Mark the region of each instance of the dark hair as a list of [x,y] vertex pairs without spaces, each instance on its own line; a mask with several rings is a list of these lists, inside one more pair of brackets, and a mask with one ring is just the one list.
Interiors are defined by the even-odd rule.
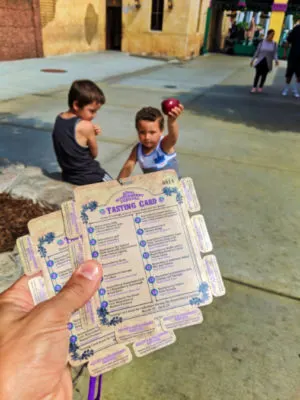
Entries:
[[93,82],[89,80],[78,80],[73,82],[69,91],[68,98],[68,104],[71,109],[75,101],[77,101],[80,108],[82,108],[85,106],[94,102],[98,103],[102,105],[105,104],[106,99],[104,94],[102,90]]
[[162,132],[164,129],[164,118],[160,110],[156,108],[152,107],[145,107],[143,108],[137,112],[135,119],[135,125],[137,130],[138,128],[138,123],[143,120],[148,121],[154,122],[159,119],[159,127]]
[[273,33],[274,35],[275,31],[274,29],[269,29],[267,32],[267,36],[268,36]]

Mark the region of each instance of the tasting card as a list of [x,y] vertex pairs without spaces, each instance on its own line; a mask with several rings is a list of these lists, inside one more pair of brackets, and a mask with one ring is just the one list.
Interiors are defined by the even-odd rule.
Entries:
[[75,366],[88,362],[90,374],[94,376],[130,362],[132,358],[128,345],[133,343],[132,350],[136,356],[140,357],[174,343],[176,339],[174,330],[202,323],[203,319],[200,307],[211,303],[213,298],[226,294],[216,257],[211,253],[213,249],[204,217],[200,213],[200,205],[192,179],[184,178],[179,181],[175,172],[170,170],[127,178],[121,181],[114,181],[79,187],[74,190],[74,200],[63,203],[61,210],[35,219],[28,223],[30,234],[18,239],[18,247],[25,272],[28,276],[42,270],[42,276],[31,278],[29,285],[35,304],[57,294],[62,288],[76,268],[86,259],[97,259],[103,266],[104,278],[95,296],[80,310],[74,313],[68,327],[70,334],[70,363]]
[[[54,213],[48,214],[30,221],[28,225],[32,240],[33,248],[41,260],[41,269],[43,273],[44,280],[40,277],[36,277],[29,281],[29,286],[33,296],[35,303],[44,300],[53,296],[59,292],[70,277],[73,271],[73,266],[71,255],[75,248],[76,241],[69,239],[66,235],[62,212],[59,211]],[[98,355],[100,351],[117,344],[116,336],[113,327],[106,327],[104,333],[104,329],[100,329],[96,321],[88,328],[82,326],[82,315],[80,311],[74,313],[68,325],[68,329],[70,333],[70,355],[69,359],[71,364],[75,366],[85,363],[89,357]],[[90,301],[85,307],[90,304]]]
[[[23,237],[20,243],[28,243],[29,238],[31,253],[26,246],[20,246],[20,251],[24,265],[29,264],[33,257],[39,258],[43,276],[36,276],[29,281],[29,286],[35,305],[46,300],[59,292],[72,274],[72,263],[71,256],[72,252],[68,251],[75,242],[67,238],[61,212],[55,212],[30,221],[29,226],[31,237]],[[139,339],[150,336],[157,330],[153,318],[142,318],[134,323],[130,320],[127,324],[123,323],[115,330],[113,326],[99,327],[95,320],[91,328],[82,327],[80,312],[75,312],[67,326],[70,332],[69,359],[71,365],[76,366],[83,364],[89,360],[93,363],[89,368],[91,375],[96,374],[100,371],[105,372],[131,361],[131,354],[129,349],[125,347],[125,353],[128,357],[119,357],[117,343],[131,343]],[[106,363],[110,357],[117,358],[114,362]],[[97,362],[103,363],[98,367]],[[39,270],[35,269],[33,273]]]
[[201,256],[180,183],[174,171],[163,171],[154,173],[127,178],[121,184],[117,181],[113,181],[75,188],[75,208],[83,239],[84,257],[96,259],[103,264],[104,278],[99,291],[100,311],[107,313],[104,322],[130,320],[150,315],[161,316],[168,310],[177,310],[188,305],[206,305],[212,301],[212,294],[206,271]]

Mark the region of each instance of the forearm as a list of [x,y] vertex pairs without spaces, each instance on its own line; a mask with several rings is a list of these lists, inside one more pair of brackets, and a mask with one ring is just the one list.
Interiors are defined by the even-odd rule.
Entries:
[[254,61],[254,60],[258,58],[259,52],[257,49],[251,60],[253,63]]
[[130,176],[134,169],[134,165],[124,165],[119,174],[117,179],[121,179],[126,178]]
[[175,145],[178,139],[179,133],[179,126],[177,120],[169,119],[168,120],[168,136],[173,145]]
[[91,156],[95,159],[98,155],[98,145],[95,139],[96,138],[93,138],[88,141],[88,145]]
[[98,155],[98,151],[97,153],[94,153],[90,152],[93,159],[96,159]]
[[278,59],[278,47],[276,43],[275,46],[274,55],[274,59],[277,63]]

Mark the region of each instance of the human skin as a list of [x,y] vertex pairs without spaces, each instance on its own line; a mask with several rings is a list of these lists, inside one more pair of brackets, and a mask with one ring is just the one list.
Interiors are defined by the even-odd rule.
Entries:
[[67,361],[69,344],[69,336],[67,328],[67,324],[73,312],[84,305],[93,295],[99,286],[102,276],[102,267],[96,261],[87,261],[78,268],[58,295],[49,300],[34,306],[28,287],[28,277],[24,276],[0,296],[0,399],[19,400],[67,400],[72,399],[72,382],[70,368]]

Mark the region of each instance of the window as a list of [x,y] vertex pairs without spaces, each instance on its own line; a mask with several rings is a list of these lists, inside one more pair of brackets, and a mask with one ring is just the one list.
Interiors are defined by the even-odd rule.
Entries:
[[165,0],[152,0],[152,5],[151,24],[151,30],[160,31],[162,31],[163,25],[164,2],[164,1]]

